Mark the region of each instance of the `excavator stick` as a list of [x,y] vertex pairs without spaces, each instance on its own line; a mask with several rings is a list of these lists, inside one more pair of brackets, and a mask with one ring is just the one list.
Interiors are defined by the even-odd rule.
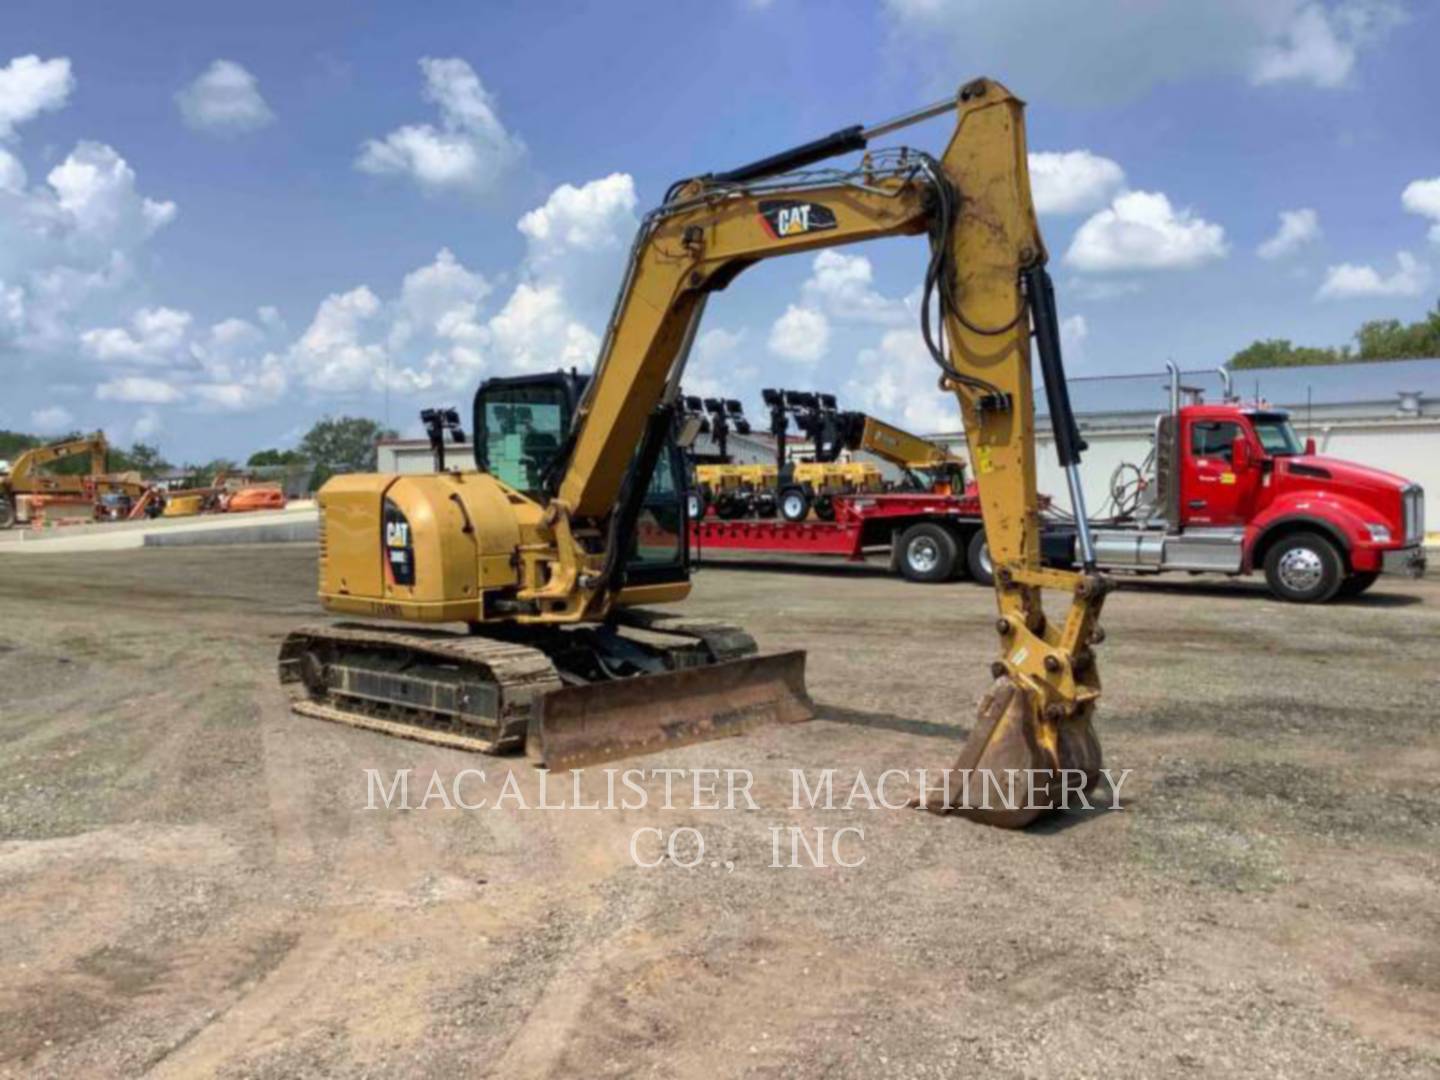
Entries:
[[544,696],[532,718],[526,742],[527,757],[548,768],[573,768],[745,733],[766,725],[795,723],[811,719],[815,712],[804,683],[805,652],[799,650],[727,661],[655,675],[561,688]]

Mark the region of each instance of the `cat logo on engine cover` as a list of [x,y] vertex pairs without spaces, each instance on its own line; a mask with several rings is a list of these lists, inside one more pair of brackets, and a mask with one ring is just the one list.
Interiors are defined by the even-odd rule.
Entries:
[[759,203],[760,215],[766,229],[773,238],[782,239],[817,231],[835,229],[837,223],[833,211],[821,204],[791,200],[766,200]]

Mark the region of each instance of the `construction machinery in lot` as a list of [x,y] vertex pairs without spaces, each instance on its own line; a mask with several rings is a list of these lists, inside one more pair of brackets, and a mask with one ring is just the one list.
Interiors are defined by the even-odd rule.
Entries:
[[[1068,404],[1054,298],[1029,186],[1022,103],[997,82],[979,78],[943,102],[871,128],[856,126],[736,169],[681,180],[642,222],[591,379],[566,374],[489,380],[475,397],[475,471],[338,476],[321,489],[320,600],[330,612],[408,621],[408,628],[353,623],[299,628],[282,644],[278,672],[299,713],[458,746],[494,750],[523,747],[543,766],[574,766],[812,716],[800,651],[763,655],[738,627],[649,612],[642,605],[682,600],[689,593],[689,561],[675,437],[675,413],[684,367],[709,297],[758,261],[883,237],[924,235],[930,241],[920,308],[922,336],[944,386],[959,400],[996,576],[1000,654],[991,666],[995,681],[954,767],[964,770],[1026,770],[1033,784],[1026,805],[979,806],[955,796],[943,806],[1001,826],[1022,826],[1042,814],[1067,778],[1093,785],[1102,759],[1092,720],[1100,686],[1094,652],[1107,581],[1095,572],[1077,469],[1082,442]],[[1061,465],[1069,478],[1085,563],[1079,573],[1041,565],[1030,341],[1036,340]],[[949,113],[957,124],[942,158],[906,147],[868,152],[855,167],[809,168],[910,123]],[[1045,589],[1069,599],[1064,617],[1048,619],[1041,605]],[[666,534],[666,512],[674,512],[673,543],[640,540]],[[446,623],[468,624],[468,635],[435,628]]]
[[[691,456],[695,480],[689,502],[691,519],[697,521],[712,512],[721,519],[782,517],[796,523],[813,515],[823,521],[835,521],[834,497],[898,491],[946,494],[965,490],[965,460],[937,444],[859,411],[839,411],[834,394],[766,388],[761,394],[770,412],[769,432],[774,442],[774,464],[732,462],[726,450],[729,431],[749,434],[752,429],[739,400],[685,397],[685,416],[700,417],[701,432],[711,434],[719,453]],[[792,456],[787,436],[792,419],[810,442],[804,456]],[[901,479],[889,480],[873,462],[853,457],[868,454],[895,467]]]
[[[0,471],[0,530],[28,522],[48,505],[83,507],[89,516],[109,515],[111,509],[105,497],[114,496],[134,500],[142,495],[146,486],[137,473],[112,474],[108,472],[108,443],[103,431],[65,439],[26,450],[20,454],[7,470]],[[89,471],[83,475],[50,472],[46,467],[63,460],[86,455],[90,458]]]
[[[1314,439],[1300,441],[1286,412],[1258,402],[1245,404],[1230,392],[1229,374],[1221,368],[1224,401],[1206,404],[1198,388],[1185,386],[1177,366],[1169,364],[1170,408],[1156,419],[1153,453],[1143,464],[1119,466],[1111,480],[1114,515],[1091,523],[1095,558],[1100,568],[1146,574],[1183,571],[1239,575],[1262,570],[1272,595],[1291,602],[1312,603],[1363,594],[1384,572],[1418,576],[1425,570],[1423,489],[1400,476],[1316,453]],[[1079,545],[1071,542],[1071,560],[1080,561]]]

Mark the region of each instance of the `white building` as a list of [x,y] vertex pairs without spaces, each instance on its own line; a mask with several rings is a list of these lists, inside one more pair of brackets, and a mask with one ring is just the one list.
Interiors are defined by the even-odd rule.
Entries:
[[[1429,494],[1426,503],[1426,533],[1440,532],[1440,358],[1237,371],[1233,375],[1233,390],[1245,403],[1263,401],[1267,406],[1288,409],[1300,438],[1314,437],[1319,452],[1401,475],[1422,485]],[[1082,464],[1087,506],[1093,517],[1100,515],[1109,496],[1112,475],[1122,463],[1142,464],[1153,443],[1156,416],[1168,408],[1169,380],[1163,369],[1153,374],[1069,379],[1071,401],[1088,448]],[[1066,481],[1056,462],[1043,389],[1037,389],[1036,406],[1039,415],[1039,488],[1065,503]],[[1219,374],[1213,371],[1185,372],[1182,383],[1203,389],[1206,402],[1222,401],[1223,387]],[[963,433],[945,432],[930,437],[964,450]]]

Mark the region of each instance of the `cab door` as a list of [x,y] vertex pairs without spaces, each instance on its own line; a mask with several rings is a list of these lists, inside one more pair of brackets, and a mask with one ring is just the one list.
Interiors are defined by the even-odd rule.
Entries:
[[1183,524],[1215,527],[1243,525],[1252,515],[1260,477],[1258,448],[1251,446],[1250,464],[1242,462],[1238,468],[1232,459],[1235,439],[1242,437],[1251,442],[1250,433],[1244,425],[1229,419],[1188,418],[1184,446],[1181,493],[1181,515]]

